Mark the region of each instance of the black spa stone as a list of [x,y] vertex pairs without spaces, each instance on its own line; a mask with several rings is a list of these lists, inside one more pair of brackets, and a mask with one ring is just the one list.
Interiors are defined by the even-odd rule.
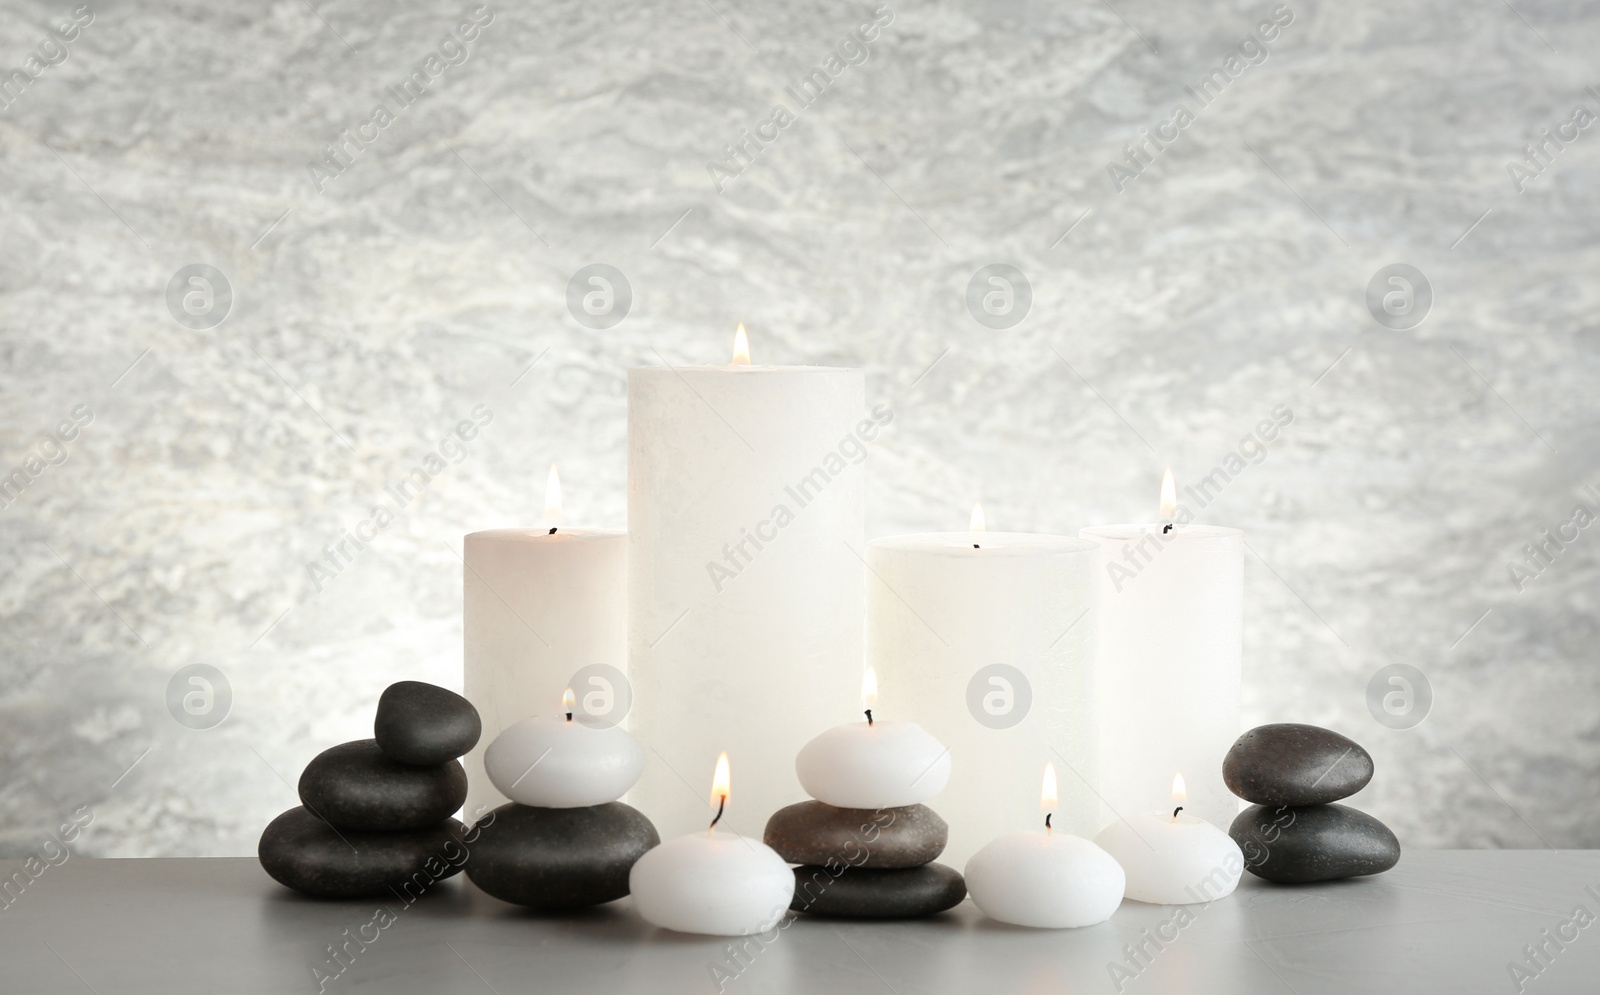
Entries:
[[462,838],[466,827],[452,818],[422,829],[388,833],[337,831],[300,806],[282,813],[267,826],[259,840],[258,855],[263,869],[277,882],[308,895],[326,898],[399,897],[407,901],[434,891],[434,884],[456,874],[470,856]]
[[789,863],[825,865],[832,861],[866,868],[885,869],[917,867],[933,861],[945,848],[949,827],[939,815],[923,804],[877,810],[837,808],[819,801],[806,801],[782,808],[771,816],[764,831],[764,842]]
[[661,841],[655,827],[642,813],[619,801],[595,806],[557,809],[507,803],[480,819],[474,828],[477,832],[467,873],[469,879],[487,894],[504,901],[544,911],[576,909],[612,901],[629,894],[629,874],[636,860]]
[[477,710],[467,699],[447,689],[417,681],[402,681],[389,686],[379,699],[374,725],[376,743],[386,756],[400,763],[428,766],[443,764],[467,754],[477,743],[483,729]]
[[385,756],[373,739],[344,743],[321,753],[306,766],[298,785],[301,800],[311,812],[342,831],[400,831],[433,826],[455,813],[465,800],[468,785],[464,770],[457,760],[428,768],[402,764]]
[[958,872],[942,864],[932,863],[920,867],[878,870],[835,865],[831,872],[827,866],[805,865],[794,868],[796,893],[789,909],[814,915],[843,918],[915,918],[943,912],[961,903],[967,892],[963,878]]
[[1319,882],[1380,873],[1397,865],[1401,852],[1399,840],[1381,821],[1359,810],[1338,804],[1299,807],[1251,806],[1238,815],[1228,831],[1243,853],[1246,870],[1266,880],[1288,884]]
[[1358,744],[1337,732],[1311,725],[1292,723],[1263,725],[1241,735],[1223,759],[1223,777],[1228,788],[1240,797],[1255,804],[1299,806],[1330,803],[1350,796],[1366,786],[1374,774],[1374,763],[1369,753]]

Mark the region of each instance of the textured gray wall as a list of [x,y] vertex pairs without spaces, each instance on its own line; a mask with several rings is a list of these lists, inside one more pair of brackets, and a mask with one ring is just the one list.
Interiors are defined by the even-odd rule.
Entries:
[[[978,496],[998,529],[1057,531],[1148,516],[1162,465],[1193,484],[1280,403],[1295,420],[1199,517],[1248,530],[1245,719],[1318,721],[1352,734],[1377,756],[1378,778],[1358,800],[1413,846],[1600,846],[1600,671],[1594,666],[1600,534],[1587,528],[1519,592],[1506,565],[1598,487],[1600,127],[1579,128],[1520,189],[1508,166],[1583,107],[1600,114],[1600,9],[1564,1],[1288,4],[1294,20],[1204,108],[1184,90],[1227,59],[1274,5],[1182,2],[890,3],[893,20],[814,105],[797,110],[784,88],[827,58],[872,10],[865,4],[737,1],[500,3],[461,61],[451,35],[476,4],[345,1],[107,3],[60,57],[51,45],[0,111],[2,464],[28,484],[0,513],[0,854],[35,853],[48,827],[86,806],[85,852],[110,855],[247,854],[311,756],[335,742],[368,734],[377,692],[396,678],[459,684],[461,534],[537,519],[546,464],[560,461],[574,522],[624,525],[625,368],[650,362],[724,362],[734,321],[750,324],[757,362],[861,365],[898,416],[871,459],[869,535],[960,527]],[[448,467],[349,564],[314,580],[307,567],[435,450]],[[1426,722],[1398,732],[1368,714],[1368,679],[1394,662],[1420,667],[1435,693]],[[1029,313],[1009,329],[980,325],[963,302],[971,275],[994,262],[1017,266],[1032,286]],[[215,729],[186,729],[168,711],[169,678],[193,663],[218,667],[232,688],[231,711]],[[1380,266],[1415,265],[1432,285],[1432,312],[1410,330],[1380,326],[1364,297]],[[596,261],[624,272],[634,299],[621,325],[591,330],[568,314],[568,279]],[[199,262],[221,270],[236,298],[215,328],[181,326],[164,296],[177,270]],[[68,5],[0,2],[0,66],[22,68]],[[707,166],[783,101],[796,119],[719,193]],[[383,101],[394,115],[343,171],[318,183],[308,167]],[[1107,169],[1183,105],[1194,119],[1133,179]],[[435,51],[443,70],[422,99],[402,110],[388,91]],[[493,416],[463,452],[443,439],[480,404]],[[44,439],[75,411],[87,420],[63,450]]]

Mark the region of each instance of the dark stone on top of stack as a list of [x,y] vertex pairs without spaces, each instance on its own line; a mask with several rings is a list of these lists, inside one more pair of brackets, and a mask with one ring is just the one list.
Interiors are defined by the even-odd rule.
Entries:
[[788,863],[826,865],[830,862],[877,869],[921,867],[937,858],[947,844],[948,826],[933,810],[922,804],[877,810],[839,808],[814,800],[783,807],[771,816],[765,828],[764,841]]
[[1332,803],[1358,792],[1369,783],[1375,770],[1371,755],[1357,743],[1336,732],[1308,724],[1280,723],[1260,726],[1241,735],[1223,759],[1223,775],[1227,787],[1239,797],[1256,804],[1274,806],[1299,806]]
[[415,681],[402,681],[389,686],[380,697],[374,723],[375,741],[385,755],[400,763],[422,766],[445,764],[470,752],[480,738],[482,726],[478,712],[467,699],[442,687]]
[[457,760],[428,768],[402,764],[387,757],[374,740],[366,739],[335,746],[314,758],[306,767],[298,784],[301,800],[311,812],[339,830],[393,832],[432,827],[457,812],[467,796],[467,781],[464,769]]
[[372,833],[336,830],[301,806],[282,813],[267,826],[258,844],[258,856],[263,869],[280,884],[305,894],[322,898],[399,897],[407,901],[432,891],[434,884],[457,873],[468,859],[468,850],[463,841],[464,825],[450,818],[429,827],[412,831]]
[[958,872],[942,864],[930,863],[919,867],[875,870],[840,865],[831,870],[827,866],[805,865],[794,868],[797,890],[789,909],[814,915],[845,918],[915,918],[939,913],[960,904],[967,894],[964,880]]
[[1228,832],[1244,854],[1246,870],[1265,880],[1288,884],[1318,882],[1380,873],[1397,865],[1401,852],[1399,840],[1381,821],[1356,809],[1336,804],[1295,807],[1254,805],[1237,815]]
[[619,801],[600,805],[571,808],[546,808],[507,803],[477,821],[467,877],[478,887],[496,899],[545,911],[576,909],[612,901],[629,894],[629,875],[635,861],[661,841],[655,827],[642,813]]

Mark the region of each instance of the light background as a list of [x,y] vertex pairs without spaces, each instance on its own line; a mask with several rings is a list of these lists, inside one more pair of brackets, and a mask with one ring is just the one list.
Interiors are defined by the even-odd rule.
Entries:
[[[308,760],[330,744],[366,735],[380,688],[403,677],[460,685],[461,534],[538,518],[546,465],[560,461],[574,523],[624,525],[625,371],[631,364],[725,362],[734,321],[750,324],[757,362],[860,365],[897,417],[870,460],[868,535],[959,528],[978,497],[996,529],[1074,532],[1082,525],[1150,517],[1162,466],[1193,483],[1279,403],[1295,422],[1200,518],[1248,530],[1245,721],[1307,720],[1346,731],[1376,755],[1377,778],[1354,802],[1389,823],[1407,846],[1600,846],[1596,601],[1600,537],[1591,527],[1520,593],[1506,564],[1597,486],[1600,129],[1590,127],[1520,194],[1506,167],[1581,104],[1600,114],[1600,9],[1552,0],[1290,3],[1295,21],[1139,178],[1118,192],[1106,168],[1269,13],[1271,4],[1160,2],[900,3],[864,65],[851,68],[719,196],[705,167],[870,13],[864,4],[735,0],[503,4],[470,52],[320,193],[306,167],[446,37],[471,4],[279,0],[273,4],[95,3],[96,20],[0,117],[0,419],[6,475],[78,404],[95,420],[0,516],[0,855],[33,854],[51,825],[84,805],[96,814],[82,848],[98,855],[248,854]],[[319,593],[306,568],[478,404],[494,415],[467,455]],[[1411,731],[1387,730],[1367,713],[1367,680],[1390,662],[1421,667],[1436,694],[1432,714]],[[180,727],[164,701],[170,675],[193,662],[219,667],[233,687],[231,714],[208,732]],[[565,308],[568,278],[594,261],[620,268],[635,293],[631,313],[611,330],[583,328]],[[238,296],[221,326],[191,331],[166,310],[167,281],[192,262],[220,268]],[[1401,261],[1425,272],[1436,302],[1414,330],[1380,327],[1363,300],[1375,270]],[[1030,313],[1013,329],[986,329],[964,307],[968,278],[997,261],[1019,267],[1033,287]],[[66,4],[0,3],[0,66],[20,66]]]

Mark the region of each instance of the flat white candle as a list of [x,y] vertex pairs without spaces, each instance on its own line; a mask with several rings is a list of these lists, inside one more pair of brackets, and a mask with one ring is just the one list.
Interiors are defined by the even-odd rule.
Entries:
[[[1012,924],[1040,928],[1069,928],[1093,925],[1109,918],[1123,899],[1125,880],[1123,869],[1113,857],[1096,844],[1075,835],[1055,832],[1047,825],[1044,831],[1006,833],[984,846],[966,864],[964,876],[972,901],[989,917]],[[1056,803],[1054,766],[1046,766],[1043,804],[1052,809]]]
[[[1240,879],[1244,865],[1242,849],[1222,829],[1183,811],[1173,813],[1134,813],[1107,826],[1094,841],[1119,861],[1127,875],[1126,896],[1131,899],[1152,904],[1191,904],[1211,901],[1232,894]],[[1183,777],[1178,776],[1172,789],[1177,809],[1185,801]]]
[[886,407],[866,413],[864,378],[859,369],[741,366],[643,368],[629,371],[630,646],[635,705],[631,727],[653,753],[633,798],[664,831],[683,831],[701,822],[701,805],[683,786],[685,775],[711,761],[723,745],[763,778],[748,789],[730,827],[759,839],[767,815],[801,796],[792,761],[804,742],[838,713],[837,687],[849,687],[858,675],[863,653],[863,469],[867,447],[892,416]]
[[1164,786],[1175,770],[1190,772],[1190,813],[1218,825],[1229,825],[1241,804],[1222,781],[1221,760],[1240,733],[1243,590],[1243,533],[1237,529],[1191,524],[1189,509],[1176,505],[1169,472],[1160,516],[1172,522],[1087,528],[1081,534],[1100,545],[1102,554],[1098,686],[1101,717],[1098,750],[1101,763],[1096,785],[1110,809],[1103,816],[1160,810]]
[[[464,539],[464,694],[478,710],[484,726],[479,742],[464,760],[469,786],[464,818],[469,823],[509,800],[494,787],[483,766],[486,749],[505,728],[534,714],[548,710],[586,667],[621,676],[627,672],[627,535],[620,531],[567,527],[562,521],[559,481],[552,466],[546,485],[546,526],[473,532]],[[627,689],[581,685],[573,688],[579,696],[595,700],[609,694],[619,704]]]
[[[680,932],[725,936],[747,935],[764,932],[774,926],[789,908],[795,889],[793,872],[777,853],[758,840],[715,829],[715,821],[712,829],[671,839],[646,852],[631,868],[629,882],[634,904],[642,917],[655,925]],[[722,817],[730,793],[727,754],[719,755],[712,796]]]
[[949,780],[952,767],[950,750],[917,724],[871,717],[877,701],[875,672],[869,667],[863,680],[863,703],[868,720],[832,727],[808,742],[798,755],[794,765],[802,788],[813,798],[838,808],[873,809],[907,806],[924,802],[938,794]]
[[582,717],[572,717],[573,694],[566,692],[564,713],[530,717],[504,730],[486,750],[484,761],[488,778],[503,795],[520,804],[551,808],[571,808],[605,804],[619,799],[634,785],[645,766],[645,749],[621,727],[598,725]]
[[[1053,759],[1072,768],[1061,773],[1072,782],[1092,777],[1096,699],[1092,688],[1098,553],[1094,544],[1072,537],[979,531],[900,536],[873,540],[868,548],[868,659],[885,688],[895,688],[895,715],[912,718],[951,749],[954,767],[940,803],[951,827],[944,859],[960,867],[984,842],[1033,818],[1034,775],[1018,757]],[[1091,791],[1075,790],[1058,816],[1058,829],[1088,835],[1104,824]]]

